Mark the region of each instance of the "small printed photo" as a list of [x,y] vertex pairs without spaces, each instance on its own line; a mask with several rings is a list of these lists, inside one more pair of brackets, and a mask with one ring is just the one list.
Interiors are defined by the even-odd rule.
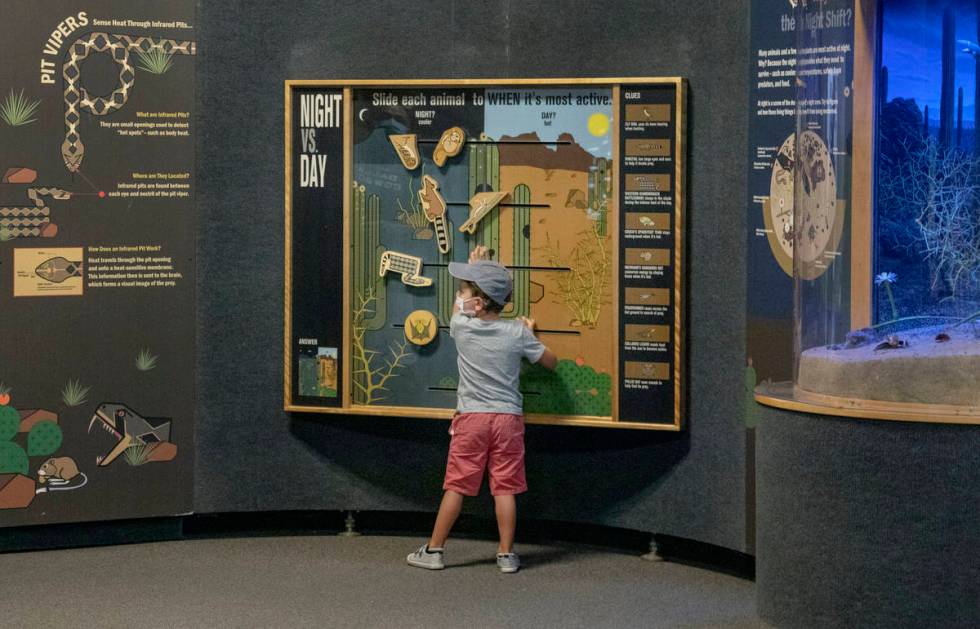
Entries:
[[304,346],[300,348],[298,360],[299,364],[299,395],[306,396],[328,398],[337,398],[338,360],[337,347]]

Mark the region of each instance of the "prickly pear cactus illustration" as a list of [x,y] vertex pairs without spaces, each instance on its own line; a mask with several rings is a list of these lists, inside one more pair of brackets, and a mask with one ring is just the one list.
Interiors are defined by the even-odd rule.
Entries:
[[49,421],[42,421],[33,426],[29,434],[27,443],[29,456],[46,456],[55,452],[60,446],[62,442],[62,432],[60,428],[56,423]]
[[20,417],[18,412],[11,406],[0,406],[0,441],[9,441],[14,438],[18,431],[20,422]]
[[27,475],[28,471],[28,459],[27,455],[21,447],[13,442],[6,441],[0,443],[0,473],[14,473]]

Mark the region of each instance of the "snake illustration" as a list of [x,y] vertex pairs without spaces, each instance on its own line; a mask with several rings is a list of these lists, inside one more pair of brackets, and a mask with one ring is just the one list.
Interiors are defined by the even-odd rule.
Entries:
[[[79,171],[84,154],[84,147],[79,134],[80,110],[99,116],[104,116],[120,109],[127,101],[135,82],[135,71],[130,62],[130,52],[148,52],[158,50],[168,55],[177,54],[196,55],[196,43],[192,41],[180,41],[94,32],[77,39],[69,48],[63,67],[66,135],[62,147],[62,156],[68,170],[73,173]],[[92,97],[80,83],[80,62],[88,57],[92,52],[108,53],[119,67],[119,77],[116,89],[107,97]]]
[[51,223],[50,214],[50,209],[47,205],[44,197],[50,197],[56,200],[67,200],[71,198],[71,192],[56,188],[32,188],[27,191],[28,198],[34,202],[35,206],[0,206],[0,230],[8,234],[11,238],[22,237],[51,237],[57,234],[57,226]]

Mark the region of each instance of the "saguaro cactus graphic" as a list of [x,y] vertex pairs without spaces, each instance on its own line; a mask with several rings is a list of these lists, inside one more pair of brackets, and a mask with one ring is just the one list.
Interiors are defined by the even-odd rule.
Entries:
[[384,278],[379,275],[380,254],[383,248],[380,244],[380,198],[375,194],[367,194],[365,186],[354,181],[352,187],[352,213],[351,217],[354,254],[351,256],[353,288],[354,296],[366,299],[371,294],[374,298],[374,307],[372,312],[363,319],[364,330],[378,330],[384,326],[386,313],[386,289]]

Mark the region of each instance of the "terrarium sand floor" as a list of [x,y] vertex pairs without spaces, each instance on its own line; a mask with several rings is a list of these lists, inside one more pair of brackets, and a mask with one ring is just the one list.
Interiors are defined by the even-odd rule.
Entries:
[[[907,343],[906,347],[878,349],[878,341],[856,347],[836,349],[832,346],[805,350],[800,357],[798,388],[804,391],[843,398],[908,403],[976,407],[975,412],[980,413],[980,339],[970,324],[957,328],[931,327],[905,331],[898,336]],[[950,338],[942,342],[935,340],[939,333],[944,333]]]

